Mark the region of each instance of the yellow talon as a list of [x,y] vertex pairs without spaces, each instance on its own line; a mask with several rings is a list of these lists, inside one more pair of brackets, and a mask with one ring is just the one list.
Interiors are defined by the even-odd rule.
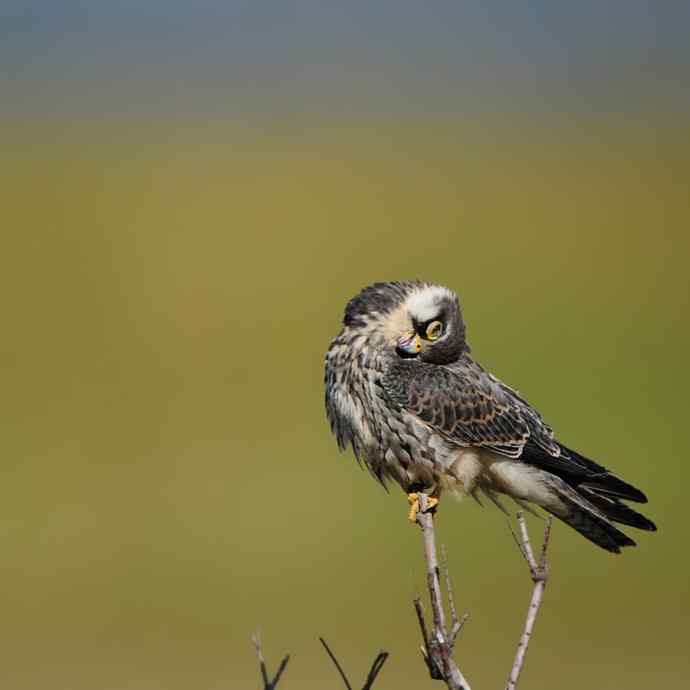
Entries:
[[413,522],[416,522],[416,518],[420,508],[420,505],[417,493],[409,493],[407,497],[411,507],[408,515],[408,519]]
[[[417,493],[408,493],[407,497],[411,507],[408,515],[408,519],[413,522],[416,522],[418,512],[420,511],[420,505],[419,498]],[[423,512],[433,512],[439,503],[439,499],[434,497],[429,496],[427,499],[427,509]]]

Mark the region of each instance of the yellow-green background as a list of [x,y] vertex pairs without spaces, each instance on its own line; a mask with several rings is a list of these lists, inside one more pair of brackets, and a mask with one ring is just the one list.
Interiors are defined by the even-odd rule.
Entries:
[[[260,625],[270,666],[292,653],[281,688],[337,688],[340,682],[316,638],[325,636],[358,682],[381,647],[391,652],[377,688],[433,687],[420,660],[412,599],[424,586],[419,533],[405,519],[407,504],[399,489],[385,494],[330,437],[323,409],[322,360],[348,299],[370,281],[418,277],[443,283],[460,292],[475,357],[538,406],[563,441],[605,464],[647,492],[658,534],[635,533],[640,545],[615,558],[558,523],[552,539],[552,577],[528,656],[523,685],[535,689],[684,687],[690,670],[687,623],[690,612],[687,491],[690,436],[688,421],[690,137],[685,109],[667,100],[662,108],[500,109],[495,103],[373,111],[361,92],[357,107],[292,117],[239,117],[223,112],[88,113],[78,91],[65,94],[59,115],[30,103],[2,119],[0,296],[2,313],[0,423],[0,685],[17,690],[113,690],[259,688],[259,676],[249,636]],[[528,601],[530,581],[499,511],[447,500],[438,517],[439,538],[447,545],[460,607],[472,614],[457,653],[474,688],[499,688],[507,676]],[[17,75],[33,98],[38,77]],[[151,83],[150,100],[173,89]],[[635,93],[653,94],[651,81]]]

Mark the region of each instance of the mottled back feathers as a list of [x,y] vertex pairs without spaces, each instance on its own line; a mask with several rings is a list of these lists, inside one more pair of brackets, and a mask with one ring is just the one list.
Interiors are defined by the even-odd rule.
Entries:
[[553,440],[553,432],[543,422],[538,414],[505,386],[485,371],[466,354],[452,364],[441,366],[407,360],[401,360],[392,364],[383,379],[384,387],[394,401],[417,416],[451,441],[461,445],[482,446],[508,457],[519,457],[526,442],[531,438],[538,446],[555,455],[560,454],[560,448]]

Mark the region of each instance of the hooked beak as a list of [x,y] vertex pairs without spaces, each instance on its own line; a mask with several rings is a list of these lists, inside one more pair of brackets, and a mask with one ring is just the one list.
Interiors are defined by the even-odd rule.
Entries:
[[414,331],[408,331],[398,339],[396,347],[399,353],[408,356],[413,356],[421,352],[422,348],[421,340],[418,334]]

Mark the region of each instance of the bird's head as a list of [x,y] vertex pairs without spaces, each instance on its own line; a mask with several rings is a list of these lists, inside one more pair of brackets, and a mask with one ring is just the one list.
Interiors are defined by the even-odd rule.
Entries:
[[470,351],[465,339],[465,327],[456,293],[443,286],[422,282],[391,282],[375,284],[364,289],[348,303],[343,324],[355,334],[365,336],[369,343],[386,350],[391,355],[403,358],[414,358],[434,364],[445,364],[455,361],[464,352]]

